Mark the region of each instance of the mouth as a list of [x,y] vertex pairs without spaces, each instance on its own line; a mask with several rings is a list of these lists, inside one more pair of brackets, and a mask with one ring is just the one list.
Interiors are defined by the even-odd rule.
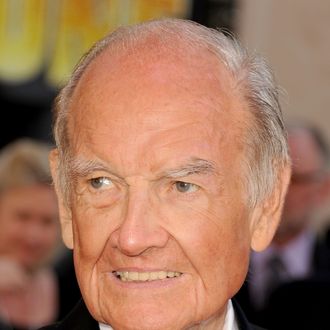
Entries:
[[169,278],[181,277],[182,273],[173,271],[159,271],[147,272],[125,271],[114,271],[113,274],[120,280],[124,282],[129,282],[133,281],[138,282],[145,282],[150,281],[163,280]]

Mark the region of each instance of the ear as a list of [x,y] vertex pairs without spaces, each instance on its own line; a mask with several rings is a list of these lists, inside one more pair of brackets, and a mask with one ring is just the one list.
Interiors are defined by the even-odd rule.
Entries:
[[250,225],[251,239],[251,248],[255,251],[262,251],[269,245],[276,231],[278,225],[280,221],[287,188],[290,181],[291,173],[291,166],[287,165],[280,173],[275,187],[271,195],[257,206],[252,212]]
[[59,181],[59,173],[58,169],[59,163],[58,151],[59,150],[55,149],[50,152],[49,158],[50,168],[58,200],[59,213],[62,232],[62,237],[65,244],[69,249],[73,249],[73,237],[72,220],[71,211],[66,203],[65,203],[62,189],[60,188]]

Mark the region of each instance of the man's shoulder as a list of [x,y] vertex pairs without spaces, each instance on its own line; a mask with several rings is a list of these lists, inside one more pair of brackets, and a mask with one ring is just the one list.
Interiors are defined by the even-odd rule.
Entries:
[[255,325],[251,324],[251,330],[266,330],[266,329]]
[[55,329],[60,330],[99,330],[98,322],[93,319],[88,310],[83,300],[80,300],[73,310],[68,314],[68,316],[63,319],[63,321],[44,327],[38,330],[51,330]]

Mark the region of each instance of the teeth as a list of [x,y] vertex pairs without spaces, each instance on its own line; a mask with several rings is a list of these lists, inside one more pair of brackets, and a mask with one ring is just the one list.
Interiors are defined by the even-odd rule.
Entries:
[[140,281],[144,282],[146,281],[161,280],[167,278],[179,277],[182,274],[179,272],[170,271],[146,272],[130,272],[126,271],[122,272],[116,271],[115,274],[120,280],[125,281]]

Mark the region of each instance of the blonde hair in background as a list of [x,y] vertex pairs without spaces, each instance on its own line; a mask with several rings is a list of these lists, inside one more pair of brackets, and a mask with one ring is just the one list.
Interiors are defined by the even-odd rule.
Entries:
[[51,184],[52,181],[48,161],[48,155],[51,148],[48,144],[28,138],[21,138],[5,146],[0,152],[0,193],[7,189],[17,187],[38,184]]

